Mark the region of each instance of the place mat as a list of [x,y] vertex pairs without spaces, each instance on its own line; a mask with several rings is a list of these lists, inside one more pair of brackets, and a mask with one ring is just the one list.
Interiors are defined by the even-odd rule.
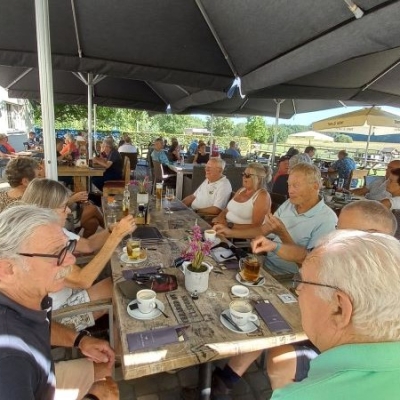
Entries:
[[270,331],[273,333],[280,333],[289,332],[293,330],[283,317],[273,305],[268,300],[264,300],[264,301],[256,304],[255,307],[258,313],[265,323]]
[[160,264],[157,266],[152,266],[140,268],[136,269],[124,270],[122,272],[123,277],[127,280],[132,280],[136,274],[145,274],[158,273],[161,268]]
[[190,295],[184,294],[182,295],[174,293],[167,293],[166,296],[168,302],[178,322],[182,324],[192,323],[199,322],[204,320],[203,316],[202,316]]
[[179,202],[171,202],[171,206],[169,208],[168,200],[167,202],[164,198],[163,200],[163,208],[166,209],[170,208],[171,211],[180,211],[187,210],[187,208],[183,203]]
[[138,350],[153,348],[159,347],[167,344],[183,342],[186,338],[185,331],[188,326],[176,325],[178,326],[158,328],[151,330],[140,332],[131,333],[127,334],[127,339],[129,351],[132,352]]
[[149,239],[162,239],[163,237],[159,230],[155,227],[145,226],[138,226],[134,232],[133,232],[132,236],[137,237],[144,240]]

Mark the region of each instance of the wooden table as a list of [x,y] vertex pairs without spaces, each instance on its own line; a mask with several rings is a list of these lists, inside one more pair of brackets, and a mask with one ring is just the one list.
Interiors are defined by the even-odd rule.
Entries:
[[[301,324],[298,303],[283,304],[276,294],[288,293],[288,290],[267,273],[263,271],[266,281],[264,285],[259,287],[250,287],[250,299],[255,300],[268,299],[276,307],[292,328],[291,333],[272,334],[261,319],[260,331],[250,334],[237,334],[226,329],[220,321],[220,313],[227,308],[234,297],[230,291],[231,287],[239,282],[235,281],[236,270],[223,270],[213,260],[214,270],[210,275],[209,289],[193,302],[197,312],[187,331],[188,340],[182,343],[169,345],[159,348],[129,353],[126,337],[127,333],[144,331],[167,326],[175,326],[182,322],[178,320],[167,295],[175,294],[180,298],[185,296],[189,297],[184,285],[184,276],[179,270],[170,267],[173,261],[187,245],[184,240],[188,234],[185,230],[191,227],[196,219],[201,227],[208,227],[190,208],[182,211],[176,211],[168,218],[162,210],[151,211],[153,225],[158,227],[166,238],[147,245],[149,247],[147,260],[139,264],[122,264],[119,258],[120,253],[116,251],[111,259],[112,273],[114,285],[114,301],[115,313],[120,335],[122,351],[122,370],[124,379],[130,379],[200,364],[207,367],[211,377],[211,361],[249,352],[273,347],[306,339]],[[127,313],[127,305],[130,301],[124,297],[116,285],[123,280],[122,270],[139,268],[163,264],[165,272],[176,275],[179,285],[177,290],[169,293],[158,293],[157,298],[162,301],[169,318],[161,316],[153,320],[147,321],[133,319]],[[172,222],[178,224],[179,229],[168,229]]]
[[194,164],[185,164],[184,166],[176,165],[169,165],[168,167],[175,172],[176,172],[177,176],[176,187],[176,198],[180,200],[182,200],[183,185],[183,179],[184,175],[191,175],[193,174],[193,170]]
[[88,189],[88,185],[87,181],[89,177],[96,176],[103,176],[105,169],[103,168],[98,168],[80,167],[74,166],[58,165],[57,168],[58,172],[58,176],[72,176],[74,183],[74,192],[82,191],[86,191]]

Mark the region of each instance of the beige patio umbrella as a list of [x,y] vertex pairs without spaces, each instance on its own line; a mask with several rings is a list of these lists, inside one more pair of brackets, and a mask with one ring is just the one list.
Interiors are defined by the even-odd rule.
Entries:
[[339,132],[368,135],[365,153],[365,162],[367,159],[368,151],[371,135],[379,135],[396,134],[400,133],[400,116],[382,110],[378,107],[371,107],[325,119],[312,123],[312,129],[316,131],[331,132]]
[[302,132],[295,133],[289,135],[288,138],[305,138],[309,140],[310,145],[312,140],[317,141],[323,141],[332,142],[334,141],[333,137],[314,131],[304,131]]

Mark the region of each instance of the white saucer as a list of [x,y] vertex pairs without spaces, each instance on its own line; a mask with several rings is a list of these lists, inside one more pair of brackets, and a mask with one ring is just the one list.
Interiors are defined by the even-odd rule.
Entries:
[[123,251],[120,256],[120,260],[125,263],[133,264],[137,264],[143,262],[147,260],[147,251],[145,258],[135,259],[137,260],[131,259],[130,259],[126,253],[126,249],[124,246]]
[[140,312],[138,308],[131,310],[129,307],[129,305],[138,303],[137,302],[136,298],[128,304],[127,309],[128,314],[132,317],[139,320],[151,320],[156,318],[162,314],[160,310],[164,311],[165,308],[163,304],[160,300],[156,299],[156,303],[158,308],[154,308],[150,313],[144,314]]
[[245,297],[249,295],[249,289],[246,287],[242,285],[233,285],[231,289],[232,294],[238,297]]
[[243,330],[239,331],[232,326],[229,322],[222,317],[222,314],[226,314],[230,318],[230,314],[229,309],[225,309],[222,313],[220,317],[221,322],[226,328],[235,333],[250,333],[256,331],[260,325],[260,322],[258,318],[253,324],[253,322],[249,322],[245,325],[239,327]]
[[260,286],[264,285],[265,281],[265,280],[264,276],[256,285],[250,282],[243,280],[240,274],[241,273],[237,273],[235,277],[237,281],[243,285],[251,287],[252,286]]

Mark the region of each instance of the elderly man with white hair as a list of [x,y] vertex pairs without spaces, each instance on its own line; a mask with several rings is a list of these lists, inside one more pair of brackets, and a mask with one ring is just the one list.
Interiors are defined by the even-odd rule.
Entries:
[[400,288],[400,243],[393,237],[382,234],[340,230],[325,238],[306,258],[298,276],[294,278],[295,289],[298,294],[303,328],[310,339],[322,353],[311,362],[308,377],[301,382],[291,384],[275,391],[272,400],[290,399],[303,400],[322,399],[326,400],[335,399],[394,399],[400,396],[400,310],[398,303]]
[[224,169],[226,164],[225,161],[218,157],[211,157],[207,163],[205,169],[205,174],[206,178],[196,191],[182,200],[185,205],[204,215],[218,215],[226,206],[231,195],[232,189],[230,181],[223,174]]

